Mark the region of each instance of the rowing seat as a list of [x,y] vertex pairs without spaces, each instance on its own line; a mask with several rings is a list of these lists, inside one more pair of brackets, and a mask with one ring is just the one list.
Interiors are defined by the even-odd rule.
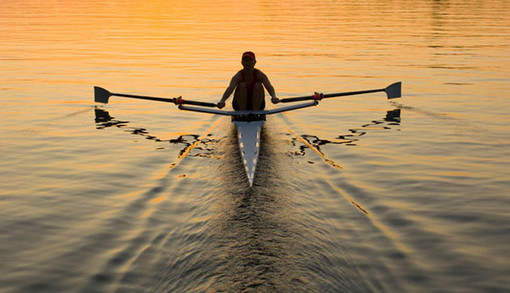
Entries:
[[243,121],[247,122],[256,121],[265,121],[266,119],[266,114],[259,114],[249,113],[247,114],[236,114],[232,115],[232,121]]

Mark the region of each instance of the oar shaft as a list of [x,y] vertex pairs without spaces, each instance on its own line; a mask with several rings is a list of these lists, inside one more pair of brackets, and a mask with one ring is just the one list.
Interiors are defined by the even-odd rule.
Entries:
[[206,102],[195,101],[185,100],[181,103],[183,104],[194,105],[208,107],[216,108],[218,104]]
[[[385,89],[377,89],[373,90],[369,90],[357,91],[347,92],[337,93],[325,94],[321,97],[324,98],[338,97],[345,96],[358,95],[377,92],[385,91]],[[280,102],[286,103],[313,99],[315,98],[314,94],[309,96],[305,96],[289,98],[280,99]]]
[[131,98],[141,99],[148,100],[164,102],[167,102],[177,104],[185,104],[201,106],[208,107],[217,107],[217,105],[213,103],[204,102],[187,100],[180,99],[174,98],[166,98],[147,96],[133,95],[127,94],[111,93],[111,95],[116,96]]
[[371,90],[357,91],[340,93],[326,94],[323,95],[323,98],[336,97],[345,96],[356,95],[372,93],[377,92],[381,92],[386,90],[384,89],[374,89],[376,90]]
[[143,96],[126,94],[112,93],[111,94],[112,96],[116,96],[123,97],[148,100],[164,102],[174,103],[174,100],[169,98],[154,97],[148,96]]

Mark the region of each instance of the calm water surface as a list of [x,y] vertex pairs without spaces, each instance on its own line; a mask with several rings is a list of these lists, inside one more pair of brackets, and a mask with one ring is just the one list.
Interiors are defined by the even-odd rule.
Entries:
[[[510,292],[510,180],[510,121],[508,117],[510,86],[510,4],[506,1],[258,1],[79,1],[30,0],[24,1],[0,1],[0,103],[2,111],[0,122],[0,292]],[[268,74],[280,97],[380,88],[402,80],[404,98],[389,101],[381,94],[325,100],[317,107],[268,118],[264,131],[259,167],[253,190],[248,188],[236,144],[235,130],[227,118],[180,112],[170,104],[115,98],[106,106],[93,104],[93,85],[102,86],[114,92],[185,98],[216,102],[240,65],[240,54],[247,49],[258,53],[257,67]]]

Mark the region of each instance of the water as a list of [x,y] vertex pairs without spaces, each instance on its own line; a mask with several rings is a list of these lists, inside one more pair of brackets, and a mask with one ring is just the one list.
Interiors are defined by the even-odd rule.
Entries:
[[[509,208],[510,121],[507,114],[509,107],[509,4],[505,1],[306,1],[185,1],[82,1],[76,2],[34,1],[2,1],[0,7],[0,104],[3,112],[0,122],[0,292],[510,292]],[[280,98],[310,94],[382,88],[396,81],[403,81],[403,98],[389,101],[381,94],[325,100],[317,107],[269,117],[264,130],[259,167],[253,189],[248,189],[235,138],[235,131],[227,118],[178,111],[172,105],[113,97],[107,106],[93,105],[93,85],[102,86],[114,92],[217,101],[240,64],[240,54],[247,49],[257,52],[257,67],[268,74]]]

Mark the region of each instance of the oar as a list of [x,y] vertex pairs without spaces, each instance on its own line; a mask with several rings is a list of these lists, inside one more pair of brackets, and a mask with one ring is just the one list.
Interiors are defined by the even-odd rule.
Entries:
[[364,94],[378,92],[382,92],[382,91],[386,92],[388,99],[392,99],[401,97],[401,82],[396,82],[383,89],[377,89],[360,91],[346,92],[339,93],[323,94],[314,94],[316,95],[297,97],[280,99],[280,102],[286,103],[307,100],[320,100],[324,98],[338,97],[343,96],[347,96]]
[[176,98],[166,98],[146,96],[125,94],[112,93],[105,89],[100,87],[94,86],[94,92],[95,102],[104,103],[108,103],[110,96],[116,96],[123,97],[140,99],[157,101],[173,103],[177,105],[187,104],[192,105],[202,106],[209,107],[217,107],[217,105],[213,103],[203,102],[197,101],[185,100],[180,97]]

